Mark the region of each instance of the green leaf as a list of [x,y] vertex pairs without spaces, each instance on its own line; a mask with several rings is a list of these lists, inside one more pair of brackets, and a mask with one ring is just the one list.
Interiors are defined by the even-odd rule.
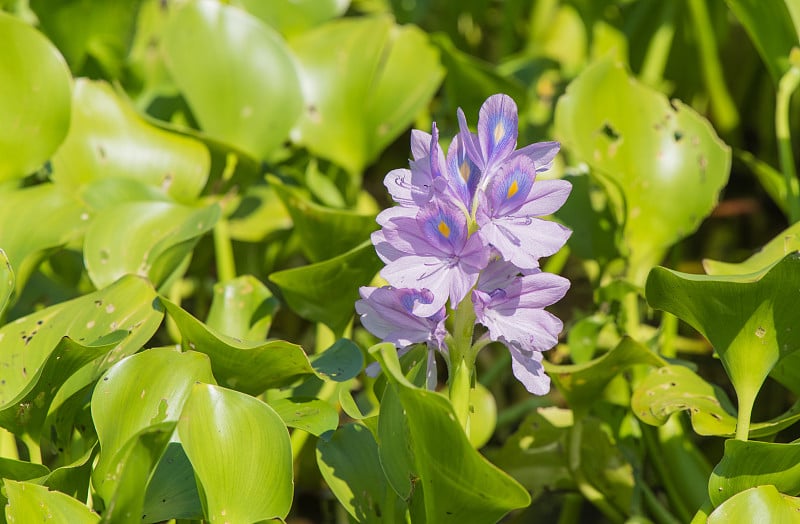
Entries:
[[[0,338],[3,342],[3,350],[0,354],[0,366],[5,370],[0,385],[0,405],[3,421],[17,427],[46,414],[52,394],[70,374],[71,369],[88,358],[96,358],[87,367],[95,373],[106,368],[116,361],[138,350],[154,334],[164,315],[154,304],[155,292],[147,282],[139,278],[127,277],[102,290],[39,311],[0,328]],[[33,402],[20,405],[32,392],[36,392]],[[63,355],[69,351],[76,351],[78,355]],[[66,360],[62,369],[58,356]],[[53,383],[39,383],[44,377]],[[71,339],[63,342],[64,337]]]
[[[104,483],[119,460],[118,455],[135,436],[158,424],[177,421],[194,384],[198,382],[215,383],[206,355],[194,352],[181,353],[172,348],[147,349],[148,350],[119,362],[109,370],[98,383],[92,396],[92,417],[101,447],[100,458],[93,472],[94,486],[105,499],[111,494]],[[121,419],[119,413],[126,413]]]
[[276,517],[285,518],[291,506],[293,487],[292,476],[292,452],[288,432],[280,417],[266,404],[250,396],[230,390],[206,384],[195,384],[178,423],[178,433],[204,492],[207,510],[206,515],[210,522],[253,522]]
[[193,469],[189,460],[179,442],[170,442],[161,458],[148,483],[142,510],[142,523],[153,523],[166,521],[172,518],[200,520],[203,516],[202,505],[199,495]]
[[313,154],[330,160],[358,176],[371,162],[411,124],[416,116],[428,103],[438,87],[443,75],[437,52],[430,44],[425,33],[413,26],[396,26],[389,17],[360,17],[335,20],[297,36],[290,43],[299,64],[302,88],[306,106],[298,125],[296,141],[310,150]]
[[163,48],[166,55],[166,62],[174,80],[185,97],[202,130],[212,136],[237,147],[257,159],[265,158],[284,142],[302,110],[301,88],[298,74],[287,46],[278,33],[241,9],[207,0],[185,3],[172,14],[163,37]]
[[70,120],[72,79],[66,64],[59,52],[43,35],[21,20],[0,11],[0,46],[4,51],[0,57],[0,83],[3,87],[3,95],[0,99],[0,142],[0,182],[26,176],[41,166],[55,151],[66,135]]
[[292,219],[295,232],[300,236],[301,248],[306,257],[312,262],[318,262],[332,258],[349,250],[368,240],[372,232],[378,229],[374,214],[363,214],[353,211],[330,208],[313,203],[296,188],[282,184],[277,178],[271,177],[270,183],[288,211]]
[[342,505],[358,523],[402,522],[405,505],[387,482],[382,469],[377,444],[373,435],[365,426],[358,424],[347,424],[334,432],[329,440],[320,439],[317,443],[317,463],[324,479]]
[[253,276],[245,275],[230,281],[214,284],[214,294],[207,318],[206,325],[219,333],[242,340],[265,340],[273,317],[278,308],[278,302],[266,286]]
[[6,519],[11,522],[44,522],[48,520],[55,522],[67,522],[77,524],[100,522],[100,517],[94,513],[85,505],[77,500],[59,492],[51,492],[46,487],[27,482],[18,482],[7,479],[3,481],[5,491],[8,498],[8,504],[5,508]]
[[401,497],[410,497],[411,521],[474,523],[494,522],[513,509],[524,507],[531,502],[526,490],[514,480],[490,463],[472,447],[459,423],[449,402],[440,394],[415,387],[403,376],[395,348],[392,344],[382,343],[371,348],[370,352],[380,361],[390,383],[381,403],[378,429],[381,463],[391,483]]
[[727,5],[748,33],[766,66],[776,85],[780,79],[790,66],[788,58],[792,48],[799,45],[797,21],[793,22],[788,6],[789,0],[726,0]]
[[[210,166],[210,154],[205,145],[193,138],[162,130],[150,124],[137,114],[134,108],[107,83],[82,79],[76,82],[73,98],[74,113],[67,138],[52,159],[54,182],[73,191],[83,193],[88,185],[109,179],[135,180],[176,201],[187,203],[193,202],[205,186]],[[90,201],[99,209],[112,204],[95,197]]]
[[346,10],[351,0],[274,0],[266,3],[260,0],[236,0],[234,4],[239,5],[246,10],[283,34],[289,36],[301,33],[327,20],[342,15]]
[[136,13],[141,0],[128,0],[100,3],[95,5],[77,0],[31,0],[30,5],[44,31],[64,54],[76,76],[97,76],[97,64],[105,75],[115,78],[119,77],[135,28]]
[[262,185],[254,185],[248,187],[243,194],[239,206],[229,218],[229,231],[233,239],[248,242],[260,242],[276,232],[285,231],[292,228],[292,222],[291,217],[272,186]]
[[[749,410],[756,395],[767,376],[781,360],[789,364],[800,346],[800,330],[796,329],[795,306],[800,295],[800,254],[794,253],[787,256],[775,265],[759,273],[739,276],[714,276],[686,274],[659,267],[653,269],[647,281],[646,294],[648,301],[653,308],[667,311],[689,323],[709,340],[718,354],[739,398],[739,410]],[[773,372],[774,377],[789,387],[798,387],[789,380],[792,375],[779,368]]]
[[775,204],[779,207],[784,214],[788,215],[787,187],[786,180],[781,172],[780,172],[767,163],[757,158],[748,151],[741,150],[737,150],[734,155],[747,166],[754,175]]
[[217,204],[200,209],[167,202],[130,202],[115,207],[106,209],[97,214],[87,231],[84,247],[84,258],[88,273],[95,286],[104,287],[124,275],[135,274],[147,277],[155,286],[160,286],[175,272],[181,271],[200,236],[212,229],[221,214]]
[[[641,286],[650,268],[659,261],[670,246],[695,231],[704,217],[710,213],[717,201],[719,191],[727,182],[731,159],[730,149],[717,136],[706,120],[679,101],[669,102],[664,95],[631,79],[623,66],[606,59],[587,68],[568,86],[566,94],[559,99],[555,116],[556,134],[579,158],[588,163],[612,196],[623,224],[623,241],[630,258],[630,280]],[[613,197],[618,191],[620,198]]]
[[364,360],[363,355],[358,345],[351,340],[344,338],[337,340],[330,346],[323,351],[317,354],[312,357],[312,366],[317,374],[322,378],[339,382],[344,382],[357,376],[363,368],[364,364]]
[[791,253],[800,250],[800,222],[792,225],[777,235],[760,250],[741,263],[729,263],[707,259],[703,259],[703,267],[708,275],[743,275],[765,271]]
[[590,361],[581,364],[567,365],[554,365],[544,361],[545,370],[576,413],[585,413],[589,406],[603,397],[603,391],[612,379],[631,366],[642,364],[657,367],[666,365],[666,361],[646,347],[630,338],[625,336],[616,347],[607,353]]
[[268,403],[281,418],[288,427],[297,428],[307,432],[318,437],[337,428],[339,420],[339,415],[335,408],[328,402],[317,398],[297,397],[271,399]]
[[800,443],[776,443],[752,441],[726,440],[723,458],[714,469],[708,484],[708,492],[711,501],[716,507],[735,495],[748,489],[763,485],[773,485],[779,492],[794,496],[800,494]]
[[219,383],[243,392],[255,395],[263,393],[266,389],[286,386],[307,375],[315,374],[314,369],[300,346],[279,340],[263,342],[248,342],[235,339],[218,333],[192,316],[186,311],[162,297],[161,301],[181,332],[183,349],[204,353],[210,358],[212,370]]
[[0,318],[4,318],[3,314],[10,301],[15,289],[15,277],[13,269],[9,260],[4,250],[0,248]]
[[382,265],[371,243],[367,241],[342,255],[314,264],[272,273],[268,278],[279,287],[283,298],[294,311],[306,319],[324,323],[336,333],[341,333],[354,314],[354,302],[359,299],[358,287],[368,284]]
[[488,443],[494,433],[497,422],[497,407],[495,399],[490,390],[481,384],[476,383],[474,388],[470,388],[470,433],[468,437],[470,442],[474,448],[479,449]]
[[46,183],[35,186],[16,189],[0,189],[0,243],[16,275],[16,288],[18,296],[33,272],[47,253],[70,242],[81,238],[90,217],[82,203],[76,198],[54,184]]
[[762,485],[742,492],[734,496],[716,509],[708,516],[707,524],[726,524],[734,522],[748,523],[765,522],[772,524],[791,524],[797,522],[797,516],[800,511],[800,499],[782,494],[773,485]]

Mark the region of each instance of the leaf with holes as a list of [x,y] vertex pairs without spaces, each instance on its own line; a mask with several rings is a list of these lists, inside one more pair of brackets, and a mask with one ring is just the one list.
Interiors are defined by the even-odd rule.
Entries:
[[669,102],[664,95],[633,80],[623,66],[606,59],[587,68],[568,86],[566,94],[558,100],[555,117],[556,134],[570,150],[589,165],[611,194],[619,193],[617,214],[623,226],[623,246],[630,259],[630,279],[641,286],[650,268],[658,263],[670,246],[695,231],[701,220],[711,212],[728,178],[731,160],[730,148],[721,141],[707,121],[679,101]]
[[91,281],[99,288],[106,286],[126,274],[134,274],[146,277],[156,286],[162,286],[168,278],[184,273],[193,249],[201,236],[213,228],[220,216],[220,209],[216,204],[201,209],[168,202],[129,202],[118,206],[100,211],[87,229],[84,247],[84,259]]

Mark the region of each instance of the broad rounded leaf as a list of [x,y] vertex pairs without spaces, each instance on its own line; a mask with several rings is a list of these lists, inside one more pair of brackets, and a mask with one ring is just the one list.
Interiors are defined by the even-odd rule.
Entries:
[[195,382],[215,383],[208,359],[205,355],[194,352],[181,353],[173,348],[157,348],[148,350],[123,360],[108,370],[94,389],[91,402],[92,416],[101,448],[100,459],[93,472],[94,484],[103,497],[108,493],[103,487],[106,475],[116,463],[118,454],[136,435],[150,427],[165,422],[176,422]]
[[800,222],[790,226],[770,240],[764,247],[744,261],[739,263],[729,263],[707,259],[703,259],[703,267],[708,275],[745,275],[765,271],[791,253],[800,250]]
[[188,102],[202,130],[212,136],[238,148],[258,159],[265,158],[286,140],[302,109],[300,86],[296,69],[285,42],[276,31],[239,8],[208,0],[187,3],[174,12],[164,33],[163,42],[167,65],[176,83]]
[[87,231],[84,248],[84,258],[89,275],[95,286],[102,287],[127,274],[137,274],[148,278],[158,287],[184,264],[199,238],[214,226],[220,215],[220,209],[216,204],[200,209],[167,202],[130,202],[113,208],[106,209],[97,214]]
[[4,480],[3,484],[8,500],[8,504],[5,508],[5,515],[9,522],[23,523],[28,522],[45,522],[49,520],[73,524],[90,524],[100,522],[100,517],[79,501],[60,492],[49,491],[46,487],[28,482],[18,482],[11,480]]
[[782,494],[773,485],[763,485],[746,490],[734,496],[717,508],[708,516],[707,524],[753,523],[762,522],[773,524],[791,524],[797,522],[800,511],[800,499]]
[[273,0],[266,2],[259,0],[235,0],[234,4],[238,4],[246,10],[283,34],[288,35],[298,34],[325,21],[343,14],[347,10],[350,0]]
[[762,485],[773,485],[782,493],[793,496],[800,494],[800,443],[778,443],[732,440],[726,440],[723,458],[714,469],[708,484],[708,492],[711,502],[716,506],[740,492]]
[[461,524],[495,522],[512,509],[524,507],[530,503],[530,497],[526,490],[513,479],[490,463],[472,447],[458,421],[450,403],[440,394],[415,387],[403,375],[393,344],[383,343],[370,348],[371,353],[380,361],[389,382],[382,401],[378,425],[381,463],[392,485],[401,496],[411,498],[410,504],[412,521],[445,523],[456,522]]
[[355,248],[339,256],[315,264],[274,272],[269,277],[279,288],[284,299],[295,312],[307,319],[326,324],[336,333],[341,333],[354,314],[354,302],[359,299],[358,288],[369,283],[382,264],[370,242],[366,241]]
[[471,408],[469,442],[477,449],[482,448],[491,438],[495,431],[497,420],[497,407],[495,399],[490,390],[481,384],[476,383],[474,388],[470,388],[470,404]]
[[71,106],[71,76],[66,63],[56,48],[44,36],[22,20],[0,11],[0,49],[4,49],[0,56],[0,83],[3,87],[3,94],[0,98],[0,139],[0,182],[26,176],[42,165],[53,153],[65,137],[69,126]]
[[207,518],[212,522],[253,522],[277,517],[285,518],[291,506],[293,489],[292,474],[292,452],[288,432],[280,417],[266,404],[246,394],[206,384],[195,384],[178,423],[178,434],[205,494]]
[[[739,410],[743,409],[742,400],[752,403],[763,382],[779,361],[791,368],[800,346],[800,329],[797,330],[796,305],[800,296],[800,254],[794,253],[787,256],[775,265],[760,273],[737,276],[712,276],[687,274],[658,267],[653,269],[647,281],[646,292],[647,300],[653,308],[667,311],[689,323],[709,340],[718,354],[739,398]],[[798,388],[781,369],[777,368],[774,373],[775,378],[791,388]],[[752,404],[743,406],[749,410]]]
[[631,79],[623,66],[606,59],[586,68],[569,86],[557,105],[555,118],[556,134],[575,154],[588,164],[612,192],[621,192],[617,211],[624,225],[623,238],[631,262],[632,280],[639,285],[643,284],[648,270],[659,261],[669,247],[695,230],[716,204],[719,191],[727,182],[731,160],[730,148],[719,139],[708,122],[690,108],[678,101],[669,102],[664,95]]
[[339,420],[339,415],[335,408],[328,402],[317,398],[297,397],[289,397],[270,400],[268,403],[281,418],[288,427],[297,428],[319,437],[320,436],[337,428]]
[[306,107],[292,138],[316,155],[330,160],[357,175],[409,126],[430,100],[438,87],[443,75],[437,51],[428,41],[425,33],[413,26],[398,26],[388,17],[362,17],[335,20],[304,33],[293,39],[290,43],[299,63],[301,85]]
[[[317,442],[317,463],[325,481],[339,501],[356,522],[380,524],[384,522],[402,522],[405,505],[387,482],[381,466],[377,444],[375,438],[368,428],[359,424],[347,424],[335,431],[329,440],[321,439]],[[394,507],[395,514],[386,515]],[[395,506],[391,506],[391,498],[395,499]]]
[[165,451],[148,482],[142,509],[142,524],[162,522],[173,518],[198,520],[202,518],[202,505],[198,491],[193,469],[180,443],[172,441],[168,444]]
[[[132,179],[151,187],[175,200],[188,203],[195,200],[205,185],[210,167],[210,154],[205,145],[193,138],[160,129],[148,123],[107,83],[82,79],[76,82],[73,98],[74,113],[66,140],[53,158],[53,181],[73,191],[83,191],[85,186],[107,179]],[[100,207],[104,203],[95,200]]]

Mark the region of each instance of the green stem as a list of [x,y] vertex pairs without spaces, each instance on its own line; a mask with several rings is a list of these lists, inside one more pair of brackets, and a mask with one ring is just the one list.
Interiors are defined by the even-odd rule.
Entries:
[[708,91],[712,108],[718,128],[723,134],[727,134],[737,127],[739,123],[739,115],[725,82],[719,58],[716,40],[705,0],[688,0],[688,5],[698,41],[702,74]]
[[749,430],[751,421],[752,411],[755,399],[755,395],[750,394],[751,389],[749,389],[743,395],[737,390],[738,404],[738,409],[735,439],[745,441],[747,441],[749,437]]
[[709,499],[703,505],[696,513],[690,522],[690,524],[706,524],[708,515],[715,509]]
[[794,223],[800,221],[800,189],[798,182],[790,133],[790,104],[792,95],[800,83],[800,69],[793,65],[784,75],[779,82],[776,100],[775,120],[776,136],[778,143],[780,164],[786,185],[787,208],[789,212],[789,222]]
[[472,365],[468,365],[462,358],[455,366],[450,377],[449,386],[449,396],[459,422],[467,435],[469,437],[470,407],[470,397],[471,383]]
[[681,521],[671,514],[661,503],[655,495],[645,483],[640,486],[644,494],[644,499],[650,513],[659,524],[680,524]]
[[473,370],[476,356],[472,343],[476,318],[470,294],[467,294],[453,313],[452,339],[449,348],[449,397],[462,427],[469,436],[470,394]]
[[678,326],[678,320],[676,316],[666,312],[664,312],[662,317],[661,326],[661,332],[659,338],[660,353],[665,357],[670,358],[674,358],[677,356],[676,341]]
[[236,278],[235,262],[227,220],[221,218],[217,223],[214,228],[213,234],[217,269],[217,277],[219,281],[226,282]]
[[626,334],[635,339],[637,339],[640,325],[639,310],[639,297],[637,293],[631,292],[625,296],[622,303],[624,319],[624,329]]
[[686,521],[690,513],[681,495],[680,490],[676,484],[675,479],[665,458],[659,439],[656,437],[657,431],[649,427],[642,427],[642,434],[645,446],[647,450],[647,458],[652,463],[665,490],[672,506],[677,513]]
[[674,21],[677,2],[673,1],[667,1],[662,3],[662,8],[660,16],[660,23],[649,43],[640,75],[642,82],[653,87],[657,87],[661,84],[672,44],[675,32],[675,28]]
[[543,267],[543,271],[549,273],[560,274],[566,264],[571,253],[570,247],[565,245],[564,247],[547,259]]
[[31,463],[42,464],[42,459],[41,450],[38,442],[33,439],[30,435],[25,434],[20,437],[25,444],[28,450],[29,456],[29,460]]
[[583,502],[583,498],[580,494],[574,493],[567,493],[564,497],[564,499],[557,524],[578,524],[582,521],[580,519]]
[[19,460],[19,455],[15,435],[6,429],[4,428],[0,428],[0,457],[7,458],[15,460]]

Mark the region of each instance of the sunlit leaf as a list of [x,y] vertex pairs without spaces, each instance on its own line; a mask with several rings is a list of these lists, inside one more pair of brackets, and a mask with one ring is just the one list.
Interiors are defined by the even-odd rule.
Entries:
[[565,365],[554,365],[544,361],[545,369],[552,379],[555,385],[568,400],[570,407],[579,412],[584,413],[592,403],[602,398],[602,394],[608,383],[626,369],[634,365],[643,364],[656,367],[664,366],[666,362],[657,354],[630,338],[625,337],[616,347],[607,353],[595,359],[581,364]]
[[3,318],[3,313],[9,303],[14,292],[15,282],[15,277],[13,269],[9,260],[4,250],[0,248],[0,318]]
[[378,524],[389,521],[402,521],[405,505],[388,483],[381,467],[377,444],[373,435],[367,428],[359,424],[347,424],[337,430],[328,440],[320,439],[317,444],[317,463],[324,479],[342,505],[357,522]]
[[[177,201],[188,203],[195,200],[205,185],[210,167],[209,150],[197,140],[160,129],[148,123],[107,83],[82,79],[77,81],[73,95],[74,112],[66,140],[53,158],[53,181],[73,191],[84,191],[87,185],[108,179],[134,179]],[[96,198],[92,202],[102,207],[104,202]]]
[[232,239],[250,242],[260,242],[270,235],[277,232],[291,229],[292,225],[291,217],[283,204],[275,192],[272,186],[262,185],[252,185],[243,194],[239,206],[229,218],[229,228]]
[[336,429],[339,421],[339,415],[335,408],[328,402],[317,398],[298,397],[277,398],[268,402],[288,427],[297,428],[317,436]]
[[18,482],[6,479],[2,482],[8,499],[8,504],[5,508],[5,513],[9,522],[45,522],[49,520],[56,522],[66,522],[78,524],[90,524],[100,522],[100,517],[79,501],[62,493],[49,491],[46,487],[26,482]]
[[267,2],[256,0],[235,0],[234,4],[240,6],[283,34],[289,36],[301,33],[325,21],[343,14],[350,3],[350,0],[274,0]]
[[[182,344],[185,349],[204,353],[209,356],[213,372],[220,384],[253,395],[259,394],[270,388],[275,388],[288,385],[300,378],[317,373],[322,376],[329,371],[333,377],[341,365],[319,371],[314,369],[300,346],[280,340],[261,342],[238,340],[219,333],[204,324],[176,305],[162,298],[169,315],[175,322],[182,335]],[[340,378],[345,381],[358,373],[359,369],[350,376]]]
[[[0,328],[3,350],[0,354],[0,364],[5,370],[0,386],[0,406],[4,422],[18,428],[34,421],[41,423],[54,393],[79,365],[91,358],[95,361],[87,365],[91,371],[103,370],[116,361],[138,350],[153,334],[163,318],[163,313],[153,304],[155,293],[151,286],[142,279],[129,276],[104,289],[61,304],[55,305],[17,320]],[[34,391],[37,402],[23,402]],[[44,377],[47,381],[39,384]]]
[[713,511],[708,517],[707,524],[726,524],[734,522],[750,523],[761,522],[767,522],[777,524],[791,524],[797,521],[797,516],[800,511],[800,499],[782,494],[773,485],[762,485],[744,491],[735,495]]
[[184,407],[178,426],[178,433],[204,492],[206,503],[206,515],[210,522],[254,522],[275,517],[285,518],[291,506],[293,489],[292,474],[292,452],[288,431],[279,416],[266,404],[246,394],[206,384],[196,384]]
[[555,118],[556,134],[572,152],[589,165],[612,194],[619,191],[617,215],[622,219],[624,248],[629,253],[631,281],[641,286],[650,268],[659,261],[670,246],[694,231],[715,206],[719,191],[727,181],[731,162],[731,151],[717,136],[707,121],[679,101],[670,102],[664,95],[631,79],[623,66],[606,59],[586,68],[569,86],[557,105]]
[[368,284],[381,267],[381,262],[375,253],[374,246],[368,241],[339,256],[314,264],[272,273],[268,278],[279,287],[283,298],[294,311],[305,318],[326,324],[336,333],[341,333],[354,314],[354,302],[359,299],[358,288]]
[[118,453],[127,446],[132,438],[148,428],[164,422],[177,422],[192,387],[196,382],[215,383],[208,359],[204,354],[193,352],[182,353],[172,348],[162,348],[148,350],[128,358],[112,367],[98,383],[92,396],[92,416],[101,446],[100,459],[93,472],[94,486],[103,497],[111,495],[105,485],[105,480],[119,460]]
[[476,383],[474,388],[470,389],[470,429],[469,440],[475,449],[479,449],[486,445],[494,433],[497,421],[497,407],[494,396],[486,387],[479,383]]
[[745,275],[764,271],[781,260],[787,255],[800,249],[800,223],[791,225],[768,242],[763,248],[741,263],[729,263],[707,259],[703,260],[703,267],[708,275]]
[[800,443],[779,443],[732,440],[725,441],[725,451],[721,461],[715,467],[708,484],[708,493],[711,501],[716,507],[735,495],[748,489],[767,484],[772,485],[782,493],[793,496],[800,494]]
[[276,31],[239,8],[208,0],[183,4],[172,14],[164,34],[163,45],[169,70],[189,105],[202,130],[214,137],[237,147],[257,159],[265,158],[288,138],[289,131],[301,114],[302,101],[297,71],[284,41]]
[[652,307],[670,312],[690,324],[709,340],[718,354],[739,398],[739,409],[749,409],[763,382],[770,373],[789,388],[796,388],[779,367],[772,371],[781,360],[787,364],[800,347],[800,330],[796,329],[795,305],[800,295],[800,255],[794,253],[784,257],[781,261],[759,273],[737,276],[714,276],[686,274],[659,267],[653,269],[647,281],[646,296]]
[[89,276],[97,287],[105,286],[126,274],[135,274],[147,277],[154,285],[159,286],[184,264],[199,238],[214,226],[220,215],[220,208],[215,205],[203,208],[194,208],[168,202],[130,202],[113,208],[106,209],[97,214],[87,231],[84,247],[84,257]]
[[54,184],[47,183],[35,186],[16,189],[0,189],[0,245],[5,252],[16,276],[16,288],[19,293],[44,256],[53,249],[64,245],[81,237],[90,217],[83,204],[75,197]]
[[245,275],[230,281],[214,284],[214,296],[209,311],[206,325],[222,334],[242,340],[265,340],[273,317],[278,307],[278,302],[266,286],[253,276]]
[[0,49],[4,50],[0,57],[0,83],[3,87],[3,95],[0,99],[0,142],[0,182],[26,176],[42,165],[54,152],[66,135],[70,120],[72,79],[66,64],[58,50],[41,34],[23,21],[0,10]]
[[425,34],[414,26],[397,27],[389,17],[363,17],[335,20],[299,35],[289,42],[298,60],[305,110],[297,127],[296,141],[316,155],[333,161],[358,176],[368,164],[406,128],[426,105],[438,87],[443,75],[437,52],[429,43]]
[[766,65],[768,70],[776,84],[789,67],[789,53],[794,46],[800,45],[798,38],[798,21],[793,21],[788,5],[791,1],[785,0],[726,0],[727,5],[746,30]]
[[297,189],[283,184],[277,178],[270,178],[272,186],[291,216],[295,232],[300,236],[301,248],[311,262],[319,262],[339,255],[370,239],[370,233],[378,229],[374,214],[363,214],[348,210],[330,208],[313,203]]
[[457,420],[451,404],[438,393],[418,388],[411,384],[403,375],[394,345],[385,343],[373,347],[370,352],[379,360],[390,383],[382,400],[378,431],[381,463],[392,486],[403,498],[410,498],[411,521],[475,523],[495,522],[512,509],[528,506],[531,501],[527,491],[514,480],[491,464],[472,447]]

